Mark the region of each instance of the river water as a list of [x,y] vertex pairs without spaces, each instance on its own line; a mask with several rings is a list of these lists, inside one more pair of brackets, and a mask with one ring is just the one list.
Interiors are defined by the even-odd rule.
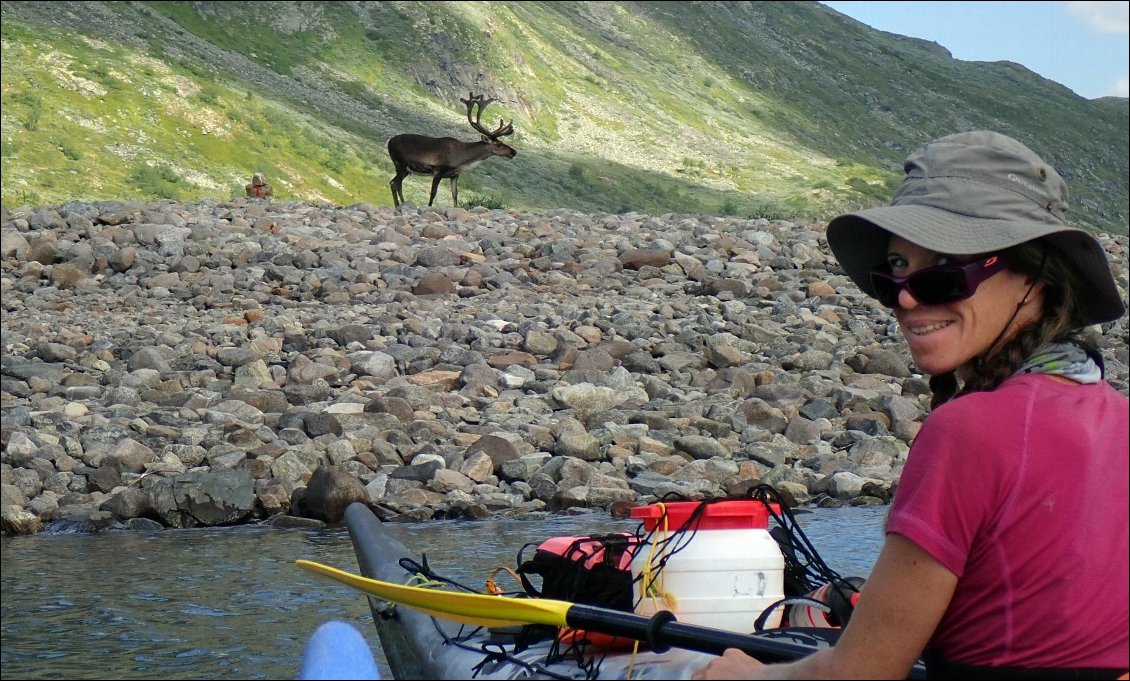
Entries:
[[[283,530],[249,526],[147,533],[61,534],[0,538],[0,674],[6,679],[294,679],[297,675],[305,642],[318,625],[332,618],[356,624],[374,651],[383,678],[391,678],[363,594],[300,572],[293,562],[300,557],[358,573],[356,558],[344,525],[321,530]],[[412,550],[425,552],[434,570],[470,585],[480,585],[498,565],[515,566],[517,551],[527,542],[563,535],[635,530],[636,521],[617,521],[600,512],[581,516],[561,516],[535,522],[514,520],[452,521],[389,525],[396,537]],[[843,575],[868,575],[881,543],[886,507],[823,509],[796,518],[827,564]]]

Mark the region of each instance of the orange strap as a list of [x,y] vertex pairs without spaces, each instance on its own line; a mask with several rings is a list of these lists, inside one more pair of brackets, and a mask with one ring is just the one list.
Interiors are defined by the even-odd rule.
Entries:
[[492,595],[500,595],[504,592],[497,584],[494,578],[501,572],[509,573],[515,580],[520,582],[520,577],[510,568],[506,566],[497,567],[486,580],[486,587],[488,592]]

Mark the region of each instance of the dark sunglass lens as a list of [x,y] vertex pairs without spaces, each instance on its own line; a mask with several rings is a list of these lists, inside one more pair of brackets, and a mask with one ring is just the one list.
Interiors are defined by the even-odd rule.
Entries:
[[884,306],[894,308],[897,302],[899,291],[899,286],[889,276],[876,272],[871,272],[870,277],[876,299]]
[[968,296],[969,292],[964,271],[959,267],[923,271],[911,276],[907,282],[909,290],[918,302],[929,305],[939,305],[962,299]]

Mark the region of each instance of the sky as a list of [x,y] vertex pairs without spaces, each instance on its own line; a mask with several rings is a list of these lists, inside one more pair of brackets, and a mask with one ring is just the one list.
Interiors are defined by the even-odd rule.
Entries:
[[1108,2],[996,1],[829,1],[821,4],[879,30],[934,41],[948,49],[954,58],[969,61],[1012,61],[1069,88],[1079,95],[1089,99],[1106,96],[1130,97],[1128,78],[1130,55],[1130,1]]

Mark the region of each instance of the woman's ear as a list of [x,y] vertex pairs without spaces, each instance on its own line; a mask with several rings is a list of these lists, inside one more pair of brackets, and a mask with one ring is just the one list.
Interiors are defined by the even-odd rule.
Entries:
[[1045,284],[1041,281],[1035,281],[1030,277],[1025,280],[1025,284],[1029,287],[1021,303],[1022,307],[1030,302],[1038,301],[1042,301]]

